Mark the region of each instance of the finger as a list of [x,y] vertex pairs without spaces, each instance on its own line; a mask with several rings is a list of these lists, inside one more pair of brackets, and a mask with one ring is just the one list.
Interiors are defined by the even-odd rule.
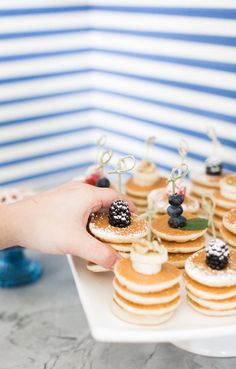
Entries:
[[103,266],[104,268],[112,270],[115,264],[120,260],[121,260],[121,256],[114,250],[109,246],[101,242],[95,238],[91,236],[88,232],[84,232],[84,234],[80,237],[80,241],[81,247],[79,252],[79,256],[87,260],[99,265]]

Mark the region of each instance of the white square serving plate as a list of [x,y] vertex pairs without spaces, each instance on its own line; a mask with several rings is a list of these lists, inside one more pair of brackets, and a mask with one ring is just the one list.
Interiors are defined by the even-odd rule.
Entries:
[[112,314],[111,305],[113,291],[112,284],[113,272],[99,273],[94,273],[87,270],[86,266],[86,262],[76,257],[67,256],[69,263],[81,301],[84,310],[90,327],[92,336],[98,341],[111,342],[149,343],[152,342],[174,342],[199,339],[204,338],[229,336],[236,335],[236,316],[228,317],[207,317],[196,312],[187,304],[184,293],[184,289],[182,289],[182,302],[178,309],[171,319],[167,322],[158,326],[143,326],[133,325],[122,321]]

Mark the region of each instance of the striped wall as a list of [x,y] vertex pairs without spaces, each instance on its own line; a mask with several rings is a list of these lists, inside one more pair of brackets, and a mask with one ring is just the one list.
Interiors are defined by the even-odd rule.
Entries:
[[96,73],[94,79],[96,90],[94,99],[98,112],[96,116],[97,127],[102,127],[109,133],[112,144],[118,151],[129,151],[141,157],[144,151],[142,143],[144,137],[155,134],[157,138],[153,154],[156,162],[165,170],[169,170],[176,162],[177,147],[181,138],[185,138],[190,145],[189,164],[196,169],[202,169],[202,161],[210,154],[211,144],[206,134],[207,126],[215,127],[223,145],[222,155],[227,169],[235,171],[236,165],[236,73],[236,1],[170,1],[112,1],[96,1],[90,16],[90,21],[93,28],[93,56]]
[[87,6],[77,1],[68,2],[57,0],[11,1],[0,1],[0,136],[0,184],[7,185],[29,184],[35,187],[40,187],[64,181],[73,176],[82,168],[92,162],[93,156],[92,152],[94,144],[92,123],[89,116],[93,105],[90,96],[92,86],[88,58],[88,13]]
[[117,154],[134,153],[139,159],[144,154],[143,141],[148,135],[157,135],[156,144],[152,151],[154,159],[164,171],[168,171],[177,161],[177,147],[181,138],[185,138],[190,145],[189,164],[196,169],[201,169],[202,163],[210,152],[211,145],[206,133],[207,126],[215,127],[222,143],[222,156],[227,169],[236,171],[236,103],[236,2],[232,0],[171,0],[107,1],[92,0],[88,1],[42,0],[2,0],[0,6],[0,185],[12,185],[28,183],[38,187],[66,180],[94,160],[94,143],[100,132],[106,132],[109,137],[109,144]]

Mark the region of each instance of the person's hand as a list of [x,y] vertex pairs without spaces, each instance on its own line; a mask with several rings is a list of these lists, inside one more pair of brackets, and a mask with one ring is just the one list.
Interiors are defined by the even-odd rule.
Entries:
[[[14,222],[12,232],[14,232],[14,243],[23,246],[47,253],[64,254],[69,254],[76,255],[110,269],[120,257],[112,248],[99,241],[88,233],[86,228],[89,217],[92,212],[96,212],[102,209],[107,209],[113,201],[117,199],[117,192],[111,189],[94,187],[89,185],[80,183],[75,180],[65,185],[39,194],[7,206],[10,217],[14,218]],[[130,207],[131,211],[136,211],[131,202]]]

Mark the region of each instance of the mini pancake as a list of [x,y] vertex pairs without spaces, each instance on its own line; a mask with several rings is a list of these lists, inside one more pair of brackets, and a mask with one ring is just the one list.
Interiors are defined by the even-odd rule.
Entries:
[[184,273],[184,278],[186,287],[188,291],[189,291],[196,296],[203,299],[215,300],[217,300],[215,301],[228,299],[236,296],[236,286],[224,287],[212,287],[204,285],[190,278],[187,274],[188,273]]
[[179,296],[180,289],[180,285],[178,284],[175,285],[168,289],[161,291],[157,292],[145,293],[140,293],[131,291],[126,287],[121,284],[120,283],[116,278],[114,278],[113,283],[114,290],[122,297],[131,302],[140,304],[145,305],[149,305],[165,303],[169,302],[175,299]]
[[236,235],[231,232],[226,228],[225,228],[223,224],[221,224],[220,229],[220,233],[223,238],[230,246],[235,247],[236,247]]
[[201,313],[205,315],[212,316],[226,316],[235,315],[236,313],[236,309],[222,310],[216,310],[205,307],[200,305],[189,297],[187,299],[192,308]]
[[146,212],[147,211],[147,207],[144,207],[136,206],[136,208],[139,214],[142,214]]
[[228,263],[227,267],[221,270],[215,270],[208,267],[205,261],[206,259],[206,250],[201,250],[191,256],[188,258],[185,264],[185,269],[188,276],[199,283],[212,287],[227,287],[236,285],[236,251],[232,250],[230,252],[229,265]]
[[234,208],[236,208],[236,201],[225,198],[220,192],[221,191],[216,191],[213,193],[213,197],[216,204],[218,206],[225,208],[227,212],[227,209],[230,210]]
[[108,272],[111,271],[99,265],[92,263],[93,262],[88,262],[87,264],[87,268],[88,270],[96,273],[104,272]]
[[131,291],[143,293],[158,292],[170,288],[180,282],[181,276],[181,272],[172,265],[168,263],[163,264],[160,272],[156,274],[151,275],[147,275],[141,274],[135,271],[132,267],[132,263],[130,259],[124,259],[119,262],[115,265],[114,272],[116,277],[120,284],[126,287]]
[[191,181],[195,184],[197,184],[203,187],[218,188],[219,188],[221,179],[224,178],[225,174],[217,175],[209,175],[202,173],[196,173],[191,175]]
[[[160,237],[161,239],[169,241],[181,242],[185,242],[193,240],[195,240],[205,234],[207,230],[207,228],[202,230],[184,230],[180,228],[172,228],[168,225],[169,215],[165,214],[156,219],[153,220],[152,226],[152,230],[155,235]],[[188,214],[184,214],[188,220],[196,216],[192,215]]]
[[236,235],[236,209],[232,209],[232,210],[226,213],[223,218],[223,224],[225,228],[226,228],[235,235]]
[[139,206],[143,206],[147,207],[148,202],[147,201],[147,197],[142,197],[130,196],[130,195],[128,196],[131,201],[136,205]]
[[218,206],[216,206],[214,211],[215,215],[217,215],[221,217],[225,216],[224,215],[228,210],[222,207]]
[[204,307],[215,310],[227,310],[236,309],[236,296],[222,300],[206,299],[198,298],[200,297],[196,296],[189,291],[187,291],[188,297],[195,302]]
[[178,242],[162,240],[162,243],[169,253],[190,253],[195,252],[203,248],[205,244],[205,240],[206,241],[204,236],[202,236],[197,239],[193,241],[183,242]]
[[112,305],[112,311],[116,317],[117,317],[122,320],[129,323],[141,325],[149,325],[153,326],[161,324],[165,322],[171,318],[173,314],[173,312],[161,315],[144,315],[131,313],[127,311],[117,304],[117,303],[113,298]]
[[93,215],[89,224],[89,229],[92,234],[96,237],[103,241],[114,243],[132,243],[136,239],[141,238],[146,236],[147,232],[147,224],[146,220],[139,220],[136,214],[132,214],[131,223],[129,226],[124,228],[114,227],[109,224],[108,215],[107,213],[98,213]]
[[113,248],[114,250],[122,252],[130,252],[132,248],[132,243],[111,243],[106,242],[106,244]]
[[135,183],[133,179],[134,178],[129,178],[125,185],[125,190],[128,196],[143,197],[147,197],[150,192],[155,189],[165,187],[167,179],[163,177],[160,177],[153,185],[145,186],[141,186]]
[[169,254],[168,258],[168,262],[176,267],[180,269],[183,269],[185,267],[185,263],[189,256],[190,257],[193,253],[175,253],[173,254]]
[[234,200],[236,201],[236,173],[235,173],[228,175],[223,179],[220,182],[220,191],[223,196],[229,199]]
[[191,186],[191,193],[192,197],[194,195],[198,197],[200,198],[198,199],[200,199],[203,193],[210,194],[212,194],[215,190],[215,188],[211,188],[206,186],[204,187],[205,186],[196,185],[192,183]]
[[131,313],[143,315],[160,315],[167,314],[173,311],[177,308],[180,303],[180,298],[179,296],[175,299],[169,302],[160,304],[146,305],[139,304],[129,301],[121,296],[116,292],[114,292],[113,298],[118,305],[122,307],[127,311]]
[[202,197],[201,196],[195,193],[191,192],[190,191],[190,196],[195,199],[199,201],[200,203],[202,199]]

